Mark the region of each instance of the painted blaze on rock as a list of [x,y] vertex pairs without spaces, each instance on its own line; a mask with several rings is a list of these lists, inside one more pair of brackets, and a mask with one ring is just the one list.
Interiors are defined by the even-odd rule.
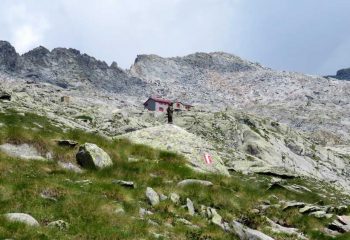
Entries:
[[79,151],[76,155],[76,157],[78,164],[85,168],[92,169],[100,169],[114,165],[109,155],[103,150],[96,145],[91,143],[85,143],[79,147]]

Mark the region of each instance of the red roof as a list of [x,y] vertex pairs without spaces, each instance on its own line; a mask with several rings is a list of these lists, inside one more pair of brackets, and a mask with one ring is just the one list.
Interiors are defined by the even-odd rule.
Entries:
[[150,100],[154,100],[156,102],[166,103],[169,104],[173,102],[170,100],[160,98],[156,97],[150,97],[144,104],[148,101]]

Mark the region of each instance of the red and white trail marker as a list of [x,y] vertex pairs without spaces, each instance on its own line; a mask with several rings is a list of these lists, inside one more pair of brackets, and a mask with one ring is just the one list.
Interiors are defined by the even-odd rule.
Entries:
[[211,155],[207,153],[204,154],[204,159],[207,165],[208,164],[212,164],[213,162]]

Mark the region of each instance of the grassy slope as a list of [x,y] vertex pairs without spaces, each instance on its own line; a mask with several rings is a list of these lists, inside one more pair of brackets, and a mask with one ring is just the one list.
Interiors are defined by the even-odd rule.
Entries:
[[[270,199],[273,194],[280,199],[297,200],[313,203],[322,200],[325,204],[336,203],[312,193],[302,194],[292,194],[284,190],[266,191],[269,177],[261,176],[248,177],[236,173],[230,178],[214,175],[195,173],[184,164],[182,157],[172,153],[160,151],[141,145],[135,145],[123,140],[117,141],[110,141],[100,136],[75,130],[65,132],[49,123],[45,118],[29,114],[23,116],[14,112],[0,113],[0,123],[5,124],[0,129],[0,143],[29,143],[35,145],[42,153],[53,152],[54,162],[25,161],[12,158],[0,153],[0,213],[17,212],[29,213],[40,222],[41,227],[33,228],[17,223],[11,223],[0,217],[0,238],[27,239],[153,239],[151,232],[162,233],[167,232],[171,239],[234,239],[232,235],[225,233],[218,227],[214,226],[198,215],[193,217],[187,215],[186,210],[167,201],[153,208],[148,205],[144,193],[147,186],[151,186],[158,191],[167,195],[172,192],[178,192],[184,204],[187,197],[191,198],[197,207],[201,204],[217,208],[220,214],[228,221],[239,218],[252,227],[264,230],[264,220],[260,214],[251,214],[249,210],[257,207],[262,200]],[[72,139],[81,143],[88,142],[95,143],[108,152],[114,161],[114,167],[100,171],[87,171],[81,175],[61,170],[55,160],[74,162],[77,150],[57,146],[54,139]],[[272,209],[265,212],[269,217],[276,216],[292,226],[302,230],[314,239],[328,239],[319,232],[330,220],[319,220],[301,215],[293,210],[284,212]],[[213,187],[190,186],[181,189],[176,187],[176,182],[187,178],[207,179],[214,183]],[[46,227],[47,222],[61,219],[70,223],[70,229],[63,231]],[[139,207],[146,208],[156,213],[149,217],[161,226],[154,226],[139,218]],[[200,226],[202,230],[193,230],[175,222],[177,216],[183,217]],[[113,179],[133,180],[137,185],[137,189],[128,189],[112,183]],[[57,201],[47,200],[39,196],[44,191],[50,193]],[[121,205],[125,210],[125,214],[117,214],[113,211]],[[275,239],[294,239],[294,238],[274,234]],[[162,226],[165,222],[175,224],[173,229]],[[128,162],[128,157],[139,158],[140,162]],[[91,185],[77,182],[81,180],[91,180]],[[343,235],[336,239],[349,239],[350,235]],[[299,183],[306,183],[303,179],[290,180]]]

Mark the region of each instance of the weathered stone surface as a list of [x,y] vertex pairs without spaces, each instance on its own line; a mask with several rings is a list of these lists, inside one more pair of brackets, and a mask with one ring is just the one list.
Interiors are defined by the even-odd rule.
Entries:
[[180,196],[176,193],[171,193],[170,196],[170,200],[175,204],[179,204],[180,202]]
[[241,240],[274,240],[274,239],[270,237],[259,231],[251,229],[247,227],[236,221],[234,221],[231,223],[233,231],[240,239]]
[[139,214],[141,218],[143,218],[148,215],[153,215],[153,212],[150,211],[146,209],[142,208],[139,209]]
[[159,196],[161,201],[164,201],[168,199],[168,197],[162,193],[160,193]]
[[186,200],[186,205],[188,212],[191,216],[194,216],[195,214],[195,210],[193,202],[188,198]]
[[114,213],[119,215],[120,214],[125,214],[125,211],[123,207],[121,206],[117,207],[114,211]]
[[65,140],[57,140],[58,145],[60,146],[64,146],[73,148],[79,144],[78,142],[72,140],[68,140],[64,139]]
[[69,229],[69,223],[66,222],[62,220],[58,220],[56,221],[50,222],[47,226],[52,228],[56,228],[60,230],[65,230]]
[[177,217],[176,222],[181,223],[191,228],[196,229],[200,229],[200,227],[192,223],[186,219],[182,218],[178,218]]
[[313,205],[306,205],[306,206],[300,209],[299,208],[299,212],[304,214],[313,212],[320,211],[321,209],[321,207]]
[[0,101],[4,101],[3,100],[7,101],[11,101],[12,98],[10,94],[6,92],[4,92],[0,90]]
[[67,162],[63,162],[59,161],[58,164],[60,167],[68,171],[71,171],[77,173],[81,173],[84,171],[81,168],[71,163]]
[[85,168],[92,169],[100,169],[112,166],[113,164],[112,160],[106,152],[100,148],[95,144],[89,143],[85,143],[85,144],[79,147],[79,151],[76,155],[76,157],[78,164]]
[[147,187],[146,192],[147,193],[145,193],[148,200],[151,205],[154,206],[158,205],[160,201],[160,198],[158,194],[153,188],[149,187]]
[[136,184],[132,181],[118,180],[113,180],[113,183],[126,187],[131,188],[136,188]]
[[286,210],[290,208],[301,208],[305,207],[306,204],[302,202],[284,202],[283,205],[283,210]]
[[346,220],[344,223],[344,218],[338,216],[337,219],[332,222],[328,227],[330,229],[334,231],[340,232],[341,233],[350,232],[350,224],[347,223],[350,223]]
[[311,216],[312,216],[316,218],[325,218],[329,219],[333,217],[333,215],[331,214],[327,214],[326,212],[321,210],[322,211],[318,211],[312,212],[308,215]]
[[8,221],[19,222],[23,223],[29,226],[39,226],[39,222],[30,215],[29,214],[21,213],[8,213],[4,215],[5,217]]
[[302,239],[306,240],[307,239],[298,229],[294,228],[290,228],[282,226],[278,224],[267,218],[267,222],[271,225],[270,226],[271,231],[279,233],[281,233],[289,235],[293,235],[297,237],[297,239]]
[[40,155],[36,148],[32,146],[27,144],[16,145],[5,143],[7,144],[4,144],[0,145],[0,151],[1,151],[9,155],[9,156],[19,158],[25,160],[35,160],[46,161],[46,159]]
[[350,227],[350,216],[337,216],[337,219],[342,223],[346,225],[349,225]]
[[[224,166],[223,162],[217,152],[215,151],[213,146],[203,139],[177,126],[170,124],[148,128],[129,133],[119,136],[119,138],[125,138],[130,140],[135,143],[148,145],[152,147],[175,152],[184,155],[189,163],[189,166],[200,172],[218,173],[219,174],[229,175],[227,168]],[[204,157],[205,153],[209,153],[214,161],[210,164],[206,164]]]
[[213,186],[213,183],[209,181],[204,180],[192,179],[186,179],[181,181],[177,184],[180,188],[181,187],[189,185],[196,184],[204,186]]

